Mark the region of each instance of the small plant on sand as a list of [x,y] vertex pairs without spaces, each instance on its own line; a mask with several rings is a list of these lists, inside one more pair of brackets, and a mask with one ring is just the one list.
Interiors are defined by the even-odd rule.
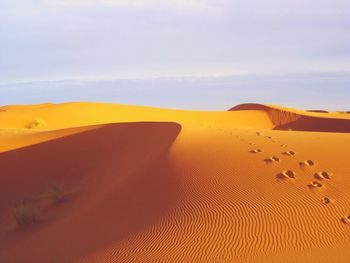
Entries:
[[27,128],[32,129],[38,128],[42,128],[42,127],[46,126],[45,120],[44,122],[42,119],[36,119],[31,121],[30,121],[27,126]]
[[48,195],[48,196],[54,203],[58,203],[62,202],[67,198],[67,194],[63,191],[61,186],[57,184],[52,184],[54,185],[51,185]]
[[38,221],[38,211],[37,209],[30,200],[22,200],[18,202],[14,205],[13,211],[13,215],[16,222],[19,226],[26,226],[34,223]]

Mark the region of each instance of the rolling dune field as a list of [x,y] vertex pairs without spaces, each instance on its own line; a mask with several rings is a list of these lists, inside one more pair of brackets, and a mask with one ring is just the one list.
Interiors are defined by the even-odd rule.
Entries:
[[253,104],[238,105],[227,111],[191,111],[96,103],[76,103],[48,104],[0,106],[0,262],[205,262],[350,262],[350,114],[346,112],[330,112],[319,110],[306,111],[271,105]]

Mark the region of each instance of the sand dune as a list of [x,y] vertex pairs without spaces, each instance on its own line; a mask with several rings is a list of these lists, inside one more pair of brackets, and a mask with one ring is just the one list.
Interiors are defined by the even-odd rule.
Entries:
[[[173,177],[169,172],[164,172],[166,165],[166,151],[180,130],[180,126],[173,123],[132,123],[128,124],[115,124],[98,127],[89,131],[4,153],[0,159],[0,166],[2,167],[0,205],[1,211],[9,210],[16,200],[30,197],[34,199],[34,204],[39,207],[41,223],[33,228],[30,233],[18,231],[8,213],[2,220],[1,231],[6,234],[2,243],[3,260],[21,262],[56,262],[67,262],[75,259],[90,250],[118,240],[131,232],[140,231],[146,225],[158,219],[167,209],[172,200]],[[51,184],[58,184],[71,195],[69,199],[60,205],[53,205],[44,197]],[[53,257],[50,252],[58,248],[63,251]],[[21,165],[16,165],[19,159]]]
[[231,110],[235,111],[248,110],[260,110],[266,112],[275,126],[274,129],[279,130],[311,131],[326,132],[350,132],[350,120],[349,116],[339,116],[337,112],[331,113],[327,111],[321,110],[301,111],[279,107],[278,106],[257,104],[244,104],[233,107]]
[[[310,112],[269,105],[249,104],[236,106],[231,111],[209,112],[170,110],[122,105],[87,103],[67,103],[30,106],[6,106],[0,114],[0,262],[348,262],[350,258],[350,174],[348,150],[350,146],[350,117],[345,114]],[[14,203],[26,199],[37,211],[37,221],[27,226],[18,226],[13,216]],[[50,199],[51,185],[59,185],[66,198],[57,204]],[[27,126],[37,119],[39,125]]]

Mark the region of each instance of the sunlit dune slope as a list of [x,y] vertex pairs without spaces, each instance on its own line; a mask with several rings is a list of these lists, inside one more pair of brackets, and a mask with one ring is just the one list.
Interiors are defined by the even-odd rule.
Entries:
[[[7,106],[0,109],[0,262],[349,262],[350,255],[350,154],[349,114],[344,113],[310,112],[269,105],[247,104],[236,106],[232,111],[212,112],[171,110],[121,105],[89,103],[68,103],[25,106]],[[13,215],[14,205],[24,198],[37,213],[36,223],[19,227]],[[51,185],[59,185],[64,199],[59,202],[53,202]]]
[[4,111],[0,111],[0,128],[22,128],[49,129],[58,129],[76,127],[97,124],[101,124],[117,122],[156,121],[171,121],[191,124],[194,120],[198,123],[216,122],[231,125],[232,120],[239,123],[243,127],[250,127],[271,128],[272,124],[265,112],[259,110],[255,111],[242,112],[238,114],[234,112],[187,111],[183,110],[171,110],[147,107],[96,103],[65,103],[63,104],[47,104],[23,106],[6,106],[0,107]]

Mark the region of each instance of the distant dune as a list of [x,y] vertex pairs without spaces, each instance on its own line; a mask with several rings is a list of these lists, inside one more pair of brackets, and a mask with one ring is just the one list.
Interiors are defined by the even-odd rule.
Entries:
[[349,262],[350,258],[350,115],[344,112],[306,111],[271,105],[253,104],[238,105],[227,111],[190,111],[96,103],[76,103],[37,105],[0,106],[0,262],[246,262]]
[[254,104],[244,104],[233,107],[231,110],[233,111],[250,110],[260,110],[266,112],[269,116],[272,122],[275,126],[274,129],[279,130],[313,131],[318,132],[350,132],[350,118],[347,116],[339,115],[339,112],[330,112],[323,110],[315,110],[303,111],[270,105]]

